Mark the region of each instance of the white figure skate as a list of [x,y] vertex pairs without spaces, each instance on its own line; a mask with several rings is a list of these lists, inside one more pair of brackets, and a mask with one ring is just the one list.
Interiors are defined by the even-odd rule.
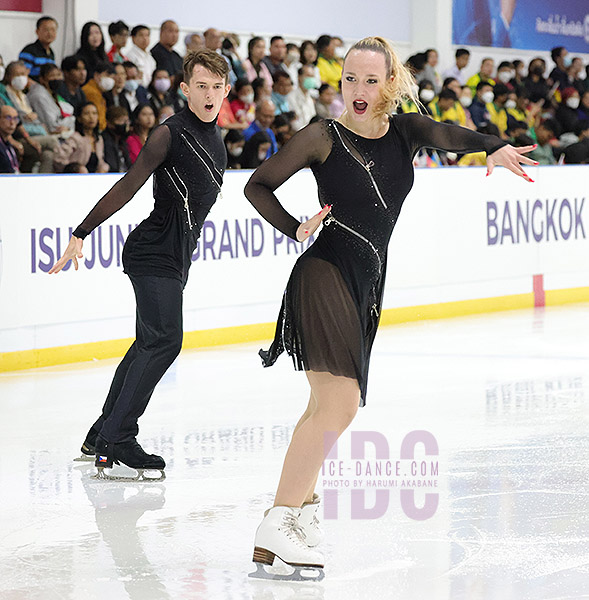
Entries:
[[308,547],[316,547],[323,539],[323,531],[317,516],[320,505],[320,497],[314,492],[312,502],[305,502],[303,505],[298,519],[299,525],[304,535],[304,540]]
[[[276,506],[266,511],[264,519],[256,531],[253,559],[257,566],[257,571],[248,576],[259,579],[291,581],[321,581],[324,577],[324,559],[321,553],[310,549],[305,542],[298,520],[301,509],[297,507]],[[273,572],[266,571],[264,567],[273,567]]]

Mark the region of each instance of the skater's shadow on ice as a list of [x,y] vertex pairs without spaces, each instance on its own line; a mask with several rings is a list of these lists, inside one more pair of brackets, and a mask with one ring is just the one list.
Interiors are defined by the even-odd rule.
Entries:
[[81,473],[81,482],[90,502],[94,507],[97,527],[106,545],[112,554],[118,576],[118,581],[122,582],[130,599],[140,599],[156,597],[163,600],[171,598],[153,566],[146,555],[137,526],[138,520],[148,511],[160,510],[165,505],[165,485],[160,483],[108,481],[93,478],[96,469],[90,465],[84,465],[77,468]]

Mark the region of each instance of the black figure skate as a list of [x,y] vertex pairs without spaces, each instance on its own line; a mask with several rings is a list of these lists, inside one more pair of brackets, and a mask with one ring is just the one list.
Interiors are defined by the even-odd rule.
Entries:
[[[165,462],[162,457],[146,453],[136,440],[119,443],[111,443],[98,436],[96,440],[95,453],[95,465],[99,471],[93,478],[120,481],[146,481],[151,482],[165,480]],[[137,471],[137,475],[133,477],[116,476],[105,473],[105,469],[112,469],[114,464],[122,464]],[[159,477],[148,477],[144,475],[144,471],[159,471]]]
[[75,461],[84,462],[95,461],[95,448],[98,431],[92,427],[88,432],[84,441],[81,447],[81,456],[73,460]]

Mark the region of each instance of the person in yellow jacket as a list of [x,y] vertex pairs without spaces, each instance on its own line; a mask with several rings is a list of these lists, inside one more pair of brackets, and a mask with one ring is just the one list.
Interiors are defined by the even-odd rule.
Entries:
[[333,37],[327,35],[323,35],[318,38],[316,43],[319,56],[317,60],[317,66],[319,70],[321,81],[328,84],[337,92],[339,91],[339,83],[341,79],[342,71],[342,66],[335,56],[336,42]]
[[99,122],[98,125],[99,131],[103,131],[106,127],[106,100],[102,94],[112,90],[115,84],[114,76],[114,68],[110,63],[98,63],[92,78],[81,88],[85,95],[87,100],[95,105],[98,111]]
[[496,84],[493,90],[494,94],[494,98],[493,102],[487,103],[486,107],[490,116],[490,120],[499,130],[500,134],[503,139],[507,139],[507,125],[508,117],[506,107],[507,100],[510,93],[509,89],[503,84]]
[[464,111],[461,106],[454,91],[447,88],[441,91],[438,97],[433,99],[429,104],[428,107],[431,111],[432,117],[437,121],[441,122],[450,121],[458,125],[461,117],[460,110],[464,119],[464,124],[466,121]]
[[495,85],[495,81],[490,77],[493,73],[494,69],[494,60],[491,58],[484,58],[481,63],[480,69],[479,73],[472,76],[467,80],[467,84],[471,89],[474,95],[476,92],[476,88],[480,81],[484,81],[490,83],[491,85]]
[[517,121],[526,123],[529,129],[531,129],[535,126],[537,119],[541,112],[544,102],[542,99],[535,103],[531,103],[528,90],[523,86],[517,90],[515,101],[515,107],[511,106],[506,107],[508,115],[508,122]]

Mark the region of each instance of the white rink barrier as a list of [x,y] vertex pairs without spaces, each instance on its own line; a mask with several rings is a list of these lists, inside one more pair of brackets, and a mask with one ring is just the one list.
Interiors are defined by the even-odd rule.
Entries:
[[[406,200],[390,244],[382,324],[520,307],[589,300],[589,165],[528,168],[533,185],[499,167],[488,179],[483,168],[416,169],[414,187]],[[121,254],[125,239],[134,226],[149,214],[153,205],[150,181],[139,191],[135,198],[87,238],[79,272],[71,265],[57,276],[46,274],[67,245],[71,232],[119,175],[34,175],[30,176],[0,176],[0,371],[123,354],[134,333],[134,299],[128,278],[122,273]],[[204,225],[184,296],[185,347],[270,338],[292,264],[307,246],[288,239],[262,219],[242,193],[251,171],[228,171],[222,193]],[[290,213],[302,219],[320,210],[314,177],[308,169],[293,176],[276,193]]]

